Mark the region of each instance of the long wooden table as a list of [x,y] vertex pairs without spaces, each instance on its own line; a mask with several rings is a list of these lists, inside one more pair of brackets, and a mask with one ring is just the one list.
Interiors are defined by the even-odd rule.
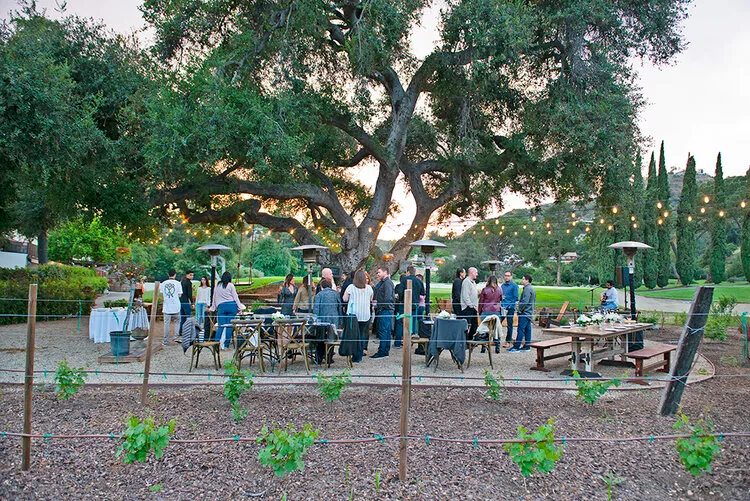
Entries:
[[592,366],[595,361],[606,359],[614,360],[617,355],[624,362],[629,348],[628,338],[638,332],[643,331],[653,326],[653,324],[645,323],[638,323],[634,324],[625,324],[614,326],[590,326],[584,327],[574,326],[568,327],[564,326],[546,329],[542,332],[557,336],[572,336],[571,349],[571,369],[581,371],[592,372]]

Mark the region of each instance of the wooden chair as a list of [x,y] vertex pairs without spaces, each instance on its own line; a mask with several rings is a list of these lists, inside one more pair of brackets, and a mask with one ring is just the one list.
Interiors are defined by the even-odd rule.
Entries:
[[288,367],[288,359],[291,357],[296,358],[297,353],[302,355],[306,370],[309,374],[309,364],[308,360],[310,345],[305,338],[305,329],[306,319],[283,319],[274,321],[274,325],[276,329],[277,348],[279,352],[280,358],[284,363],[284,370],[286,371]]
[[194,342],[191,346],[191,360],[189,370],[190,373],[193,367],[197,368],[201,351],[206,348],[210,350],[213,356],[216,371],[222,368],[220,352],[220,342],[212,341],[216,327],[216,323],[209,318],[210,330],[205,335],[203,342]]
[[[235,345],[235,351],[233,356],[233,360],[239,370],[241,368],[242,360],[247,357],[250,357],[250,365],[252,365],[253,359],[257,356],[260,360],[261,332],[261,326],[263,323],[263,319],[235,319],[230,322],[233,324],[233,341]],[[263,368],[262,360],[261,367]]]
[[562,306],[558,314],[555,318],[549,318],[549,326],[560,326],[563,318],[564,318],[566,312],[570,302],[569,301],[565,301]]

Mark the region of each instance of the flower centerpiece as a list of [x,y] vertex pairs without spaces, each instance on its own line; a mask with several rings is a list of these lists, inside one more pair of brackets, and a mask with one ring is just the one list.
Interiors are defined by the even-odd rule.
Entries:
[[591,317],[592,323],[598,325],[604,322],[605,318],[603,314],[597,312],[597,313],[592,314]]
[[576,324],[581,327],[585,327],[592,324],[593,323],[592,318],[584,314],[581,314],[576,320]]
[[276,312],[270,315],[273,320],[282,320],[286,318],[286,317],[283,313],[279,312]]
[[445,319],[449,319],[451,318],[451,314],[445,310],[441,310],[437,315],[438,318]]
[[622,322],[622,317],[618,314],[613,312],[609,312],[604,315],[604,321],[611,324],[618,323]]

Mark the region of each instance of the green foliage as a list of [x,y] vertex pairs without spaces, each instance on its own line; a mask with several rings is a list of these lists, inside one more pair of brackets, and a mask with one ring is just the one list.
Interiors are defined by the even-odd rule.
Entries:
[[292,255],[288,246],[284,246],[273,237],[268,237],[262,239],[255,243],[253,250],[250,256],[254,268],[261,270],[265,275],[274,275],[283,276],[290,272],[293,273],[299,270],[299,266],[297,261]]
[[625,481],[625,478],[617,476],[614,472],[610,472],[605,476],[599,475],[599,479],[606,485],[607,489],[607,501],[611,501],[613,499],[612,494],[613,488],[619,484]]
[[[52,320],[76,314],[88,315],[97,295],[107,288],[107,280],[103,277],[97,277],[95,271],[87,268],[55,265],[43,265],[35,268],[0,269],[0,289],[4,298],[23,299],[28,297],[29,284],[35,283],[39,284],[38,292],[37,313],[38,320]],[[27,305],[25,301],[0,299],[0,325],[26,322]]]
[[126,429],[122,434],[124,441],[118,450],[115,456],[120,457],[124,452],[123,463],[128,464],[134,462],[146,462],[149,452],[153,450],[154,456],[157,460],[162,457],[164,448],[168,445],[170,438],[174,433],[176,422],[173,418],[164,425],[161,420],[158,425],[153,417],[149,416],[143,420],[131,415],[128,420]]
[[128,305],[128,300],[126,299],[119,299],[115,300],[108,300],[103,302],[103,306],[106,308],[110,308],[127,307]]
[[237,364],[231,362],[227,364],[225,372],[227,376],[224,386],[223,393],[224,397],[229,401],[232,407],[232,415],[235,422],[241,421],[247,415],[247,410],[242,409],[240,405],[239,400],[242,394],[251,389],[254,384],[253,375],[249,370],[241,371],[237,368]]
[[670,213],[670,197],[668,177],[664,152],[664,143],[662,140],[659,159],[659,167],[657,181],[657,196],[658,200],[663,206],[659,209],[651,208],[651,210],[656,210],[662,223],[657,225],[658,248],[657,249],[657,286],[662,287],[667,286],[672,275],[671,264],[671,222],[673,218],[671,214],[667,217],[663,217],[664,212]]
[[719,217],[719,211],[725,211],[726,207],[725,192],[721,156],[720,152],[717,157],[714,180],[714,213],[711,218],[710,225],[710,234],[711,238],[709,264],[710,274],[712,282],[717,284],[723,282],[726,278],[727,236],[727,224],[726,217]]
[[[742,219],[741,240],[741,261],[745,279],[750,283],[750,206],[749,204],[744,212]],[[745,175],[746,181],[745,199],[750,205],[750,167]]]
[[380,470],[376,470],[374,478],[375,482],[375,487],[376,493],[380,493],[381,483],[381,474]]
[[307,448],[313,445],[320,432],[319,428],[314,430],[310,424],[305,424],[302,430],[297,432],[293,425],[289,424],[286,429],[276,429],[269,431],[268,426],[263,426],[257,439],[257,443],[263,446],[257,455],[262,465],[272,467],[276,476],[281,477],[292,471],[304,469],[303,457],[306,453]]
[[682,285],[689,285],[694,282],[694,277],[696,270],[696,226],[697,222],[694,218],[697,206],[697,193],[695,160],[691,154],[688,159],[683,181],[682,191],[677,211],[676,234],[677,239],[676,248],[676,269]]
[[327,376],[321,373],[316,374],[317,382],[317,388],[322,398],[324,398],[329,403],[340,398],[342,390],[351,382],[350,374],[347,370],[330,376]]
[[644,285],[651,290],[657,286],[658,266],[657,251],[658,243],[656,205],[658,200],[657,179],[657,173],[655,159],[652,151],[648,169],[648,181],[644,199],[643,216],[643,242],[653,247],[653,249],[644,250],[643,273],[643,277]]
[[[486,394],[489,399],[496,401],[503,401],[503,395],[500,383],[496,377],[486,368],[484,371],[484,383],[487,388]],[[504,377],[500,374],[498,374],[499,379],[504,382]]]
[[163,487],[161,484],[156,484],[149,486],[149,491],[153,493],[157,493],[162,491]]
[[78,389],[83,386],[87,375],[82,368],[71,368],[68,364],[65,358],[58,365],[54,377],[58,398],[63,399],[67,399],[78,393]]
[[554,468],[555,462],[561,458],[563,453],[563,447],[554,445],[554,436],[555,427],[553,419],[549,419],[546,425],[541,425],[534,433],[529,434],[527,429],[519,425],[517,439],[525,442],[504,444],[504,448],[511,458],[519,467],[523,476],[529,476],[536,470],[542,473],[549,473]]
[[728,335],[728,329],[732,322],[733,318],[733,310],[737,303],[736,297],[732,296],[722,296],[711,305],[710,313],[706,322],[704,329],[704,334],[706,338],[719,340],[720,341],[725,341]]
[[611,386],[617,387],[621,384],[619,380],[615,379],[606,381],[594,381],[582,380],[577,370],[573,370],[573,375],[578,392],[575,397],[589,404],[595,405]]
[[720,450],[717,437],[711,434],[713,430],[713,425],[709,417],[701,418],[694,425],[690,425],[689,418],[681,411],[674,425],[674,431],[690,433],[690,438],[681,438],[677,440],[676,448],[680,458],[680,462],[684,465],[688,472],[695,476],[699,476],[704,471],[711,472],[711,463],[715,458],[720,456]]
[[114,261],[116,257],[116,247],[124,245],[125,241],[120,231],[106,226],[98,216],[89,222],[79,218],[65,223],[50,233],[49,238],[49,256],[53,261],[70,262],[74,259],[83,259],[87,258],[95,262],[102,263]]

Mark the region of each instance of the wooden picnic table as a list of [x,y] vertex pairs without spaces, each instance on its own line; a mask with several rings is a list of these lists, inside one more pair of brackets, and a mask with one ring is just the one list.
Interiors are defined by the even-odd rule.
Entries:
[[647,323],[637,323],[635,324],[618,324],[610,326],[604,325],[599,326],[595,325],[583,327],[577,326],[562,326],[553,328],[543,329],[543,332],[557,336],[568,336],[572,338],[571,345],[571,370],[591,372],[594,361],[606,359],[613,360],[619,355],[621,361],[626,362],[626,355],[629,350],[629,341],[636,333],[646,330],[654,325]]

